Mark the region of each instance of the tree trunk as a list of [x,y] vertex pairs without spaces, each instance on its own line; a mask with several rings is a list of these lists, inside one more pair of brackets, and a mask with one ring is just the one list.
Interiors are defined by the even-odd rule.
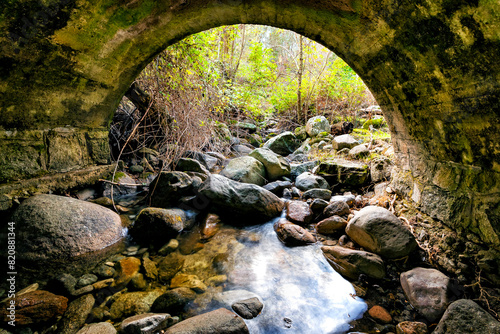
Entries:
[[[299,61],[298,78],[297,97],[298,95],[297,106],[297,115],[299,119],[299,121],[302,116],[302,112],[303,108],[302,107],[301,86],[302,86],[303,66],[304,59],[303,58],[303,37],[301,34],[299,37]],[[305,112],[304,113],[304,121],[307,122],[307,116]]]

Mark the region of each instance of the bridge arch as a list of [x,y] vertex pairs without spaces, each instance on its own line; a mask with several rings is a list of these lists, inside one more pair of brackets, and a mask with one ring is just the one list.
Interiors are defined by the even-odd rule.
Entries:
[[485,241],[500,248],[500,65],[496,62],[500,51],[500,5],[494,1],[439,1],[301,0],[282,1],[270,0],[83,0],[13,1],[0,6],[0,183],[47,173],[66,171],[106,162],[108,158],[107,133],[110,119],[123,94],[141,70],[163,49],[188,35],[218,26],[241,23],[263,24],[292,30],[326,46],[345,60],[364,80],[382,107],[392,133],[399,165],[393,183],[397,189],[421,205],[422,210],[454,227],[478,234]]

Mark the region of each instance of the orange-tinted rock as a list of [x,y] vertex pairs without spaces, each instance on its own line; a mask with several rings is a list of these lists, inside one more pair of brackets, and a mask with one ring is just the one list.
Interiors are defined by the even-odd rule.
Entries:
[[208,214],[207,218],[205,220],[201,230],[201,239],[204,240],[210,239],[212,237],[219,231],[219,225],[220,219],[218,215],[214,214]]
[[396,334],[428,334],[428,332],[427,325],[421,322],[417,322],[406,321],[399,323],[396,327]]
[[323,220],[316,224],[316,229],[318,233],[325,234],[332,234],[339,230],[343,230],[347,225],[347,221],[339,216],[332,216]]
[[310,223],[313,217],[313,214],[309,206],[306,202],[298,201],[291,201],[287,203],[287,216],[286,216],[288,220],[294,223],[301,224],[306,224]]
[[122,284],[126,285],[140,270],[141,262],[138,258],[132,257],[128,257],[119,261],[115,266],[116,271],[115,280],[115,285],[122,285]]
[[378,305],[376,305],[371,308],[370,308],[368,312],[371,317],[377,321],[387,324],[392,322],[392,318],[388,311],[384,308]]
[[[49,321],[63,314],[67,308],[68,300],[66,297],[53,294],[47,291],[41,290],[37,290],[19,296],[14,299],[15,315],[15,325],[26,325],[42,323]],[[4,322],[8,322],[12,320],[9,316],[10,312],[9,308],[11,304],[11,300],[9,300],[4,303],[0,309],[0,318]]]
[[309,232],[305,229],[298,225],[292,223],[283,218],[274,223],[274,229],[279,238],[285,245],[290,246],[298,246],[310,244],[316,242],[315,237]]

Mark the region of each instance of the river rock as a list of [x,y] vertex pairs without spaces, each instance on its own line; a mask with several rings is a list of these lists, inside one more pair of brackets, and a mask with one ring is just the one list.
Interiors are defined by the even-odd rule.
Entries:
[[286,131],[268,140],[264,145],[264,147],[269,149],[274,152],[280,155],[285,156],[290,154],[296,150],[300,145],[300,143],[292,132]]
[[310,172],[317,166],[318,162],[316,161],[308,161],[299,164],[293,163],[289,166],[291,166],[291,172],[290,177],[294,180],[301,174],[306,172]]
[[[116,251],[124,237],[120,216],[113,211],[96,204],[67,197],[52,195],[37,195],[26,200],[19,206],[12,216],[11,220],[16,222],[16,261],[25,262],[29,269],[39,268],[39,273],[49,277],[58,274],[59,270],[77,275],[81,274]],[[70,264],[60,259],[76,258],[80,259]]]
[[114,278],[115,280],[115,285],[124,287],[128,284],[135,275],[137,275],[141,267],[141,262],[138,258],[132,257],[128,257],[118,261],[115,265],[115,269],[116,273]]
[[171,279],[170,287],[171,289],[180,288],[189,288],[198,293],[203,293],[207,290],[207,286],[200,280],[198,276],[194,275],[182,274],[178,274]]
[[401,258],[408,255],[418,247],[414,237],[398,218],[388,210],[375,206],[367,206],[356,213],[347,225],[346,232],[352,240],[364,248],[379,255],[392,259]]
[[[61,316],[66,310],[68,305],[68,299],[65,297],[56,295],[44,290],[37,290],[19,296],[18,294],[14,300],[15,314],[15,322],[16,326],[34,325],[56,319],[57,316]],[[4,324],[5,324],[12,320],[9,316],[10,312],[7,308],[11,306],[10,299],[0,305],[0,318]]]
[[315,237],[309,232],[305,229],[298,225],[292,223],[281,217],[274,225],[274,229],[279,238],[285,245],[290,246],[301,246],[309,244],[315,243],[316,241]]
[[76,333],[78,334],[116,334],[117,332],[116,330],[111,323],[107,322],[101,322],[99,323],[93,323],[86,326],[81,329]]
[[90,285],[96,282],[97,282],[98,278],[97,276],[93,274],[88,273],[83,275],[79,278],[75,287],[76,289],[81,288],[85,286]]
[[111,304],[110,311],[110,315],[112,320],[117,320],[135,315],[149,312],[152,304],[164,292],[160,289],[156,289],[151,291],[145,292],[134,292],[124,293],[118,296],[115,301]]
[[188,304],[196,298],[196,293],[188,288],[183,287],[170,290],[166,292],[157,298],[154,302],[151,308],[152,312],[162,313],[177,314],[183,312],[187,304]]
[[361,145],[357,145],[350,149],[348,153],[349,157],[356,159],[362,158],[367,156],[371,153],[370,152],[367,145],[365,144],[359,144]]
[[387,324],[392,322],[392,318],[388,311],[384,308],[383,307],[378,305],[375,305],[368,310],[368,314],[375,320],[382,323]]
[[254,158],[250,156],[245,156],[243,157],[235,158],[231,160],[227,166],[220,172],[220,176],[221,175],[238,182],[255,184],[261,186],[265,184],[266,180],[266,171],[264,166],[261,162]]
[[[232,146],[231,149],[235,154],[236,155],[240,157],[245,156],[247,156],[252,150],[252,148],[246,145],[238,144],[236,144]],[[232,138],[235,139],[237,138]],[[238,141],[239,143],[239,140]]]
[[323,189],[327,189],[329,188],[329,184],[328,183],[323,177],[315,175],[309,172],[305,172],[296,177],[295,183],[296,187],[302,191],[306,191],[312,189],[319,188]]
[[323,214],[326,217],[334,216],[335,215],[339,216],[346,215],[350,213],[350,209],[346,202],[337,200],[335,201],[331,201],[329,205],[324,209]]
[[166,328],[171,317],[168,313],[146,313],[137,315],[124,319],[119,328],[120,334],[145,334],[156,333]]
[[165,333],[169,334],[246,334],[250,333],[243,319],[227,309],[221,308],[216,310],[189,318],[167,329]]
[[316,231],[319,233],[327,235],[332,234],[338,231],[343,231],[343,230],[347,225],[347,221],[341,217],[339,216],[334,215],[334,216],[329,217],[321,221],[316,224]]
[[[111,198],[111,192],[114,197],[126,195],[136,193],[137,191],[136,181],[132,177],[126,173],[122,172],[117,172],[114,178],[114,182],[120,184],[125,184],[123,185],[113,185],[107,182],[103,183],[103,196],[106,197]],[[111,188],[113,188],[112,193]]]
[[365,185],[369,180],[370,170],[367,164],[359,162],[337,159],[333,160],[321,162],[316,171],[316,174],[323,177],[331,184],[336,184],[345,187],[359,187]]
[[160,281],[164,283],[168,283],[183,267],[185,261],[183,257],[176,253],[172,253],[162,259],[158,264],[158,276]]
[[345,135],[336,136],[332,142],[332,145],[334,149],[339,150],[346,148],[350,149],[359,144],[358,143],[358,142],[352,135],[348,134],[343,134]]
[[337,201],[342,201],[349,205],[349,207],[353,207],[354,206],[356,197],[354,195],[350,194],[345,194],[343,195],[339,195],[331,196],[333,197],[329,200],[332,202]]
[[152,207],[163,208],[168,208],[176,205],[178,201],[181,197],[194,195],[193,179],[186,173],[178,171],[174,171],[170,172],[162,172],[154,179],[149,188],[149,194],[151,205]]
[[310,198],[315,199],[322,199],[328,201],[330,200],[332,192],[330,190],[326,189],[317,188],[313,188],[308,190],[303,193],[302,197],[305,201],[306,200]]
[[288,201],[287,204],[287,211],[286,218],[291,222],[298,224],[308,224],[312,221],[313,217],[313,213],[307,203],[300,201]]
[[321,199],[315,199],[311,202],[310,207],[313,212],[313,213],[318,214],[322,213],[325,208],[329,205],[329,202],[326,201]]
[[75,334],[85,323],[85,321],[89,315],[95,303],[95,299],[91,294],[87,294],[71,302],[58,325],[58,334]]
[[259,296],[252,292],[245,290],[229,290],[218,294],[214,296],[214,300],[219,303],[221,307],[230,308],[235,303],[239,301],[247,299],[256,298],[260,300]]
[[381,279],[385,277],[385,266],[382,258],[375,254],[363,251],[354,250],[338,246],[322,246],[321,248],[325,257],[334,269],[341,274],[346,277],[354,280],[358,279],[359,275],[363,274],[376,279]]
[[404,292],[412,306],[416,308],[426,319],[432,322],[436,321],[445,311],[450,301],[449,297],[450,293],[449,288],[450,284],[450,280],[446,275],[435,269],[429,269],[418,267],[409,271],[402,273],[400,279]]
[[405,321],[397,324],[396,329],[396,334],[428,334],[428,332],[427,325],[421,322]]
[[130,236],[138,243],[142,245],[147,245],[151,244],[155,247],[159,247],[164,244],[166,240],[176,237],[182,231],[189,228],[193,225],[194,221],[185,211],[178,208],[166,209],[150,207],[142,210],[137,217],[135,222],[129,230]]
[[229,179],[223,176],[212,174],[204,183],[200,190],[200,196],[213,206],[214,209],[217,209],[219,214],[224,214],[237,217],[241,221],[248,222],[251,218],[254,224],[257,221],[264,221],[280,215],[283,209],[284,205],[283,201],[275,195],[261,187],[251,184],[240,183]]
[[379,182],[390,179],[391,174],[394,164],[390,159],[386,158],[378,158],[370,161],[370,172],[371,178],[374,183]]
[[481,333],[496,334],[500,334],[500,323],[492,316],[472,300],[461,299],[454,302],[449,306],[437,326],[433,332],[433,334],[448,334],[446,333],[460,334]]
[[284,176],[289,176],[291,171],[290,165],[286,159],[270,150],[265,148],[257,148],[250,153],[249,156],[254,158],[261,162],[264,166],[267,174],[268,179],[272,181],[276,180]]
[[311,137],[315,137],[324,132],[329,133],[330,133],[330,125],[328,120],[323,116],[314,116],[307,121],[306,126],[306,130],[307,134]]
[[292,183],[289,181],[275,181],[267,184],[263,186],[263,188],[269,191],[278,196],[282,196],[284,189],[287,189],[292,187]]
[[256,296],[252,298],[243,300],[235,303],[231,306],[234,311],[244,319],[250,319],[254,318],[261,312],[263,308],[263,304],[261,302]]
[[197,160],[189,158],[182,158],[177,161],[177,162],[175,166],[175,170],[177,171],[186,172],[191,172],[200,173],[205,175],[209,175],[210,173],[207,169],[202,163]]
[[204,167],[210,171],[211,171],[215,168],[219,161],[220,159],[220,161],[224,160],[224,156],[218,153],[214,152],[210,152],[204,153],[192,151],[186,151],[183,155],[183,157],[187,158],[191,158],[200,162]]

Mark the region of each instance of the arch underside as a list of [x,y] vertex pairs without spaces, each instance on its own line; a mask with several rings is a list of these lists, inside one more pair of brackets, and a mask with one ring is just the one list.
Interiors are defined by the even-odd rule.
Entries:
[[474,232],[489,243],[500,247],[500,218],[500,66],[496,60],[500,50],[500,5],[491,1],[398,1],[374,1],[348,0],[316,1],[222,0],[208,1],[164,0],[99,0],[52,0],[42,5],[34,1],[6,3],[0,13],[0,113],[0,183],[47,173],[72,170],[108,161],[107,132],[111,117],[122,96],[140,71],[163,49],[188,35],[222,25],[242,23],[263,24],[292,30],[324,45],[343,58],[364,80],[383,109],[393,137],[398,163],[393,183],[398,190],[421,205],[422,210],[452,226]]

